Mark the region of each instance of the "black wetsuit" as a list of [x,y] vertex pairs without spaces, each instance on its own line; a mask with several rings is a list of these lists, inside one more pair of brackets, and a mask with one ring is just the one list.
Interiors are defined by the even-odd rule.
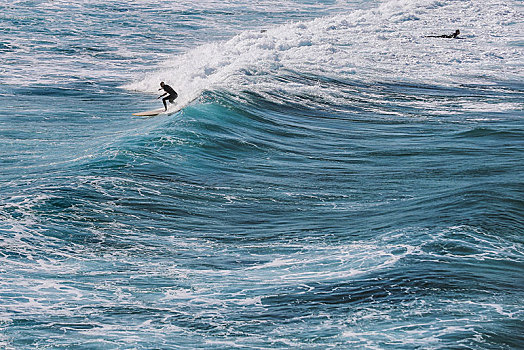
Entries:
[[435,36],[431,36],[429,37],[445,38],[456,38],[456,35],[454,34],[450,34],[452,35],[445,35]]
[[455,33],[448,35],[433,35],[427,36],[425,37],[440,38],[457,38],[460,33],[461,32],[455,32]]
[[167,105],[166,101],[169,100],[170,103],[174,103],[173,102],[178,96],[177,92],[171,87],[168,85],[164,84],[162,88],[167,94],[168,92],[168,96],[164,97],[162,100],[165,108],[167,109]]

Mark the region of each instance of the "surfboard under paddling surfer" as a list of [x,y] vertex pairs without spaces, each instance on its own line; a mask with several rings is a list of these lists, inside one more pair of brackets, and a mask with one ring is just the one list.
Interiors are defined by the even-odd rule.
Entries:
[[166,111],[167,111],[167,102],[165,101],[169,101],[171,103],[175,102],[174,101],[178,96],[177,92],[170,86],[166,84],[163,82],[160,83],[161,88],[158,90],[163,90],[166,92],[157,98],[158,99],[159,99],[163,97],[162,101]]

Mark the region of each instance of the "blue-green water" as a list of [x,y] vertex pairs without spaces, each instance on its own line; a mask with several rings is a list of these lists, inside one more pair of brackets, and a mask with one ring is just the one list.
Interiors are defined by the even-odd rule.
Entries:
[[[0,2],[0,347],[7,349],[226,349],[519,349],[524,345],[523,142],[522,5],[517,1],[294,1],[282,4],[270,0],[188,3],[149,0],[121,2],[101,0],[77,2],[28,0]],[[162,79],[178,90],[180,112],[151,118],[132,117],[133,112],[162,107],[156,93]],[[459,27],[463,40],[428,38],[424,36],[450,33]]]

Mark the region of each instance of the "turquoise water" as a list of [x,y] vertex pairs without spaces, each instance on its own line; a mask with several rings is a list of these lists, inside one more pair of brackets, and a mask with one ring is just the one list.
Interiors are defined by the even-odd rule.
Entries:
[[[517,1],[294,1],[283,4],[274,1],[182,2],[139,0],[125,2],[98,0],[77,2],[28,0],[0,2],[0,347],[7,349],[478,349],[519,349],[524,342],[523,152],[522,5]],[[162,79],[179,91],[179,112],[152,118],[133,117],[131,113],[161,107],[157,90]],[[425,35],[450,34],[459,27],[463,40],[427,39]]]

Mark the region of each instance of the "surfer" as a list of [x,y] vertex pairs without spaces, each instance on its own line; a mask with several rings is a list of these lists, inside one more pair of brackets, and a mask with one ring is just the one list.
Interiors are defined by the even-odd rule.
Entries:
[[434,35],[426,36],[426,37],[443,38],[457,38],[460,33],[460,30],[457,29],[453,34],[447,35]]
[[160,83],[161,88],[158,90],[163,90],[166,92],[165,93],[157,98],[158,99],[162,98],[163,97],[162,101],[166,111],[167,111],[167,105],[166,101],[170,100],[168,101],[171,103],[175,102],[174,101],[178,96],[177,92],[171,87],[163,82]]

